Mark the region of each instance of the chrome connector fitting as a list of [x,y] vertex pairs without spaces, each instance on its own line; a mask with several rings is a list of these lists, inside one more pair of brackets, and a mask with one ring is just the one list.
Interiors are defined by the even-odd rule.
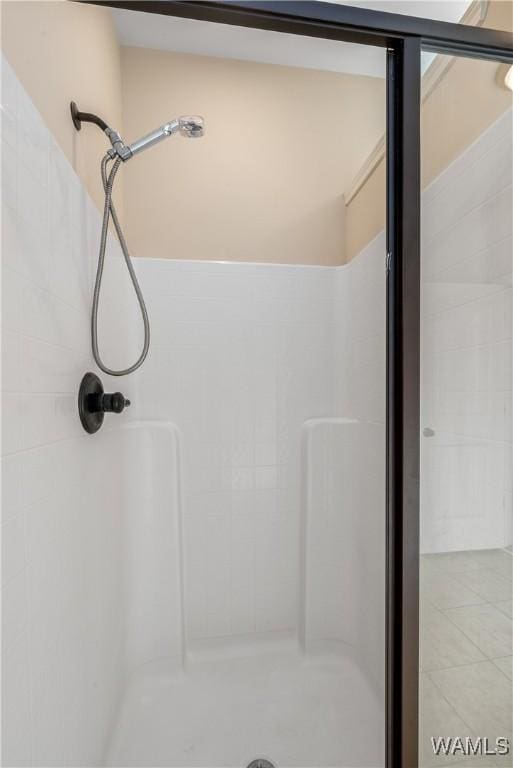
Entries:
[[107,152],[111,158],[119,157],[122,161],[126,161],[132,156],[132,152],[128,146],[124,142],[118,132],[108,127],[105,132],[113,147]]

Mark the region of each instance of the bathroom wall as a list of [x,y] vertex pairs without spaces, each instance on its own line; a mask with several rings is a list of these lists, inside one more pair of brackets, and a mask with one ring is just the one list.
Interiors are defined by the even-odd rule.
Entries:
[[[332,617],[326,625],[326,600],[321,590],[310,594],[310,605],[315,614],[306,617],[305,629],[310,641],[334,638],[345,645],[361,665],[384,707],[385,685],[385,597],[386,505],[385,482],[386,456],[385,412],[386,400],[386,313],[385,236],[383,231],[346,265],[335,269],[333,313],[334,335],[334,356],[332,373],[334,385],[333,414],[339,417],[317,427],[315,437],[323,459],[321,471],[318,449],[305,473],[312,491],[305,512],[311,516],[311,526],[318,536],[309,545],[310,573],[324,573],[332,583],[331,591],[339,593],[339,604],[329,606]],[[313,577],[306,589],[319,587],[318,577]],[[341,535],[333,537],[332,529],[337,530]],[[353,423],[343,423],[348,417]]]
[[[108,9],[64,0],[4,0],[1,4],[1,44],[3,52],[58,144],[84,184],[95,203],[101,208],[103,204],[99,167],[100,158],[105,153],[106,139],[95,125],[84,125],[81,132],[77,133],[70,118],[69,102],[74,100],[81,110],[96,113],[117,129],[121,131],[121,83],[120,50],[112,18]],[[118,182],[115,197],[122,212],[121,186]]]
[[344,263],[344,207],[343,194],[369,150],[383,133],[385,121],[385,79],[137,48],[122,47],[123,123],[127,138],[137,138],[176,114],[201,113],[206,119],[206,134],[199,143],[174,139],[126,167],[127,232],[136,254],[143,257],[331,265]]
[[[421,549],[426,552],[507,546],[512,542],[512,493],[513,463],[511,454],[512,362],[512,200],[512,110],[508,110],[430,184],[422,196],[422,235],[423,305],[421,427],[435,430],[434,437],[421,437],[422,458],[421,489]],[[344,351],[335,357],[335,390],[340,399],[336,413],[384,424],[385,298],[383,276],[386,240],[382,231],[345,268],[337,268],[335,307],[351,317],[349,328],[340,316],[334,325],[336,349]]]
[[[189,651],[208,639],[236,637],[254,641],[269,633],[288,632],[294,637],[301,623],[300,586],[301,550],[301,430],[306,419],[350,415],[369,425],[361,449],[378,460],[374,470],[365,479],[360,502],[374,526],[373,564],[379,573],[384,555],[384,507],[370,500],[384,495],[385,304],[384,235],[379,236],[349,265],[336,268],[151,259],[137,259],[136,268],[145,295],[152,327],[152,344],[147,362],[137,375],[136,419],[174,422],[180,430],[183,456],[183,489],[186,646]],[[363,589],[365,602],[378,605],[365,664],[379,688],[383,661],[376,650],[384,603],[379,591],[383,574]],[[348,521],[358,500],[355,483],[352,503],[336,497]],[[361,534],[365,540],[364,514],[359,515]],[[373,491],[366,505],[363,491]],[[366,646],[365,630],[358,645]],[[352,590],[360,577],[354,572]],[[347,474],[356,477],[356,467]]]
[[[299,638],[307,651],[313,650],[311,639],[338,640],[337,648],[358,661],[381,698],[385,679],[383,658],[385,522],[384,480],[385,458],[385,312],[384,235],[379,236],[350,264],[336,268],[146,259],[137,260],[136,268],[146,296],[154,336],[148,361],[137,375],[137,420],[171,421],[179,427],[183,456],[184,604],[187,652],[209,648],[213,641],[255,643],[273,637]],[[321,424],[320,444],[314,442],[308,467],[301,449],[305,424]],[[332,444],[326,442],[322,426],[342,416],[354,417],[351,433],[341,427]],[[313,572],[330,580],[327,588],[340,609],[326,621],[327,594],[317,588]],[[326,504],[333,516],[326,518],[320,484],[331,466],[333,481]],[[310,476],[312,526],[305,520],[305,478]],[[326,626],[342,629],[335,637]],[[348,615],[356,619],[349,628]]]
[[[385,680],[385,504],[385,425],[341,417],[306,420],[303,432],[303,446],[302,557],[300,640],[307,654],[335,654],[348,656],[357,661],[384,706]],[[379,371],[380,378],[384,386],[384,371]]]
[[[120,694],[125,646],[123,540],[124,479],[119,432],[106,430],[92,438],[83,432],[77,413],[77,389],[83,373],[94,368],[90,353],[89,322],[93,266],[98,244],[101,217],[62,150],[6,60],[2,58],[2,578],[3,765],[99,765]],[[130,354],[124,344],[133,311],[124,284],[113,279],[119,260],[111,243],[103,317],[110,329],[119,322],[114,336],[103,335],[103,347],[109,360]],[[107,387],[115,382],[105,377]]]
[[[384,556],[384,506],[362,498],[370,490],[374,499],[384,495],[385,347],[385,240],[383,232],[347,266],[325,267],[190,261],[150,258],[137,260],[136,268],[145,292],[152,328],[152,345],[148,361],[138,374],[138,420],[166,420],[176,423],[182,434],[184,462],[185,615],[189,649],[201,640],[234,636],[255,640],[265,632],[298,631],[303,608],[300,603],[301,517],[301,437],[303,424],[309,419],[348,416],[367,424],[365,452],[377,458],[375,469],[366,479],[360,501],[369,519],[375,520],[374,565],[380,571],[379,556]],[[382,572],[362,599],[380,606],[371,633],[376,642],[366,655],[378,686],[383,663],[376,648],[384,603],[379,594]],[[338,507],[350,516],[358,494],[354,485],[353,506],[337,496]],[[364,514],[358,516],[364,540]],[[354,572],[351,589],[361,578]],[[328,552],[330,531],[324,531],[326,542]]]
[[[147,605],[142,580],[156,576],[150,561],[154,543],[147,537],[149,560],[142,562],[137,545],[140,507],[147,511],[144,520],[167,526],[171,521],[158,516],[165,502],[157,500],[159,478],[143,470],[140,485],[141,445],[152,455],[154,439],[102,432],[93,439],[83,435],[76,415],[76,390],[83,371],[93,368],[89,350],[89,310],[100,223],[98,213],[9,66],[4,63],[3,105],[9,118],[3,138],[4,430],[4,538],[5,548],[6,661],[26,677],[5,680],[10,704],[6,709],[7,755],[22,764],[30,762],[29,749],[38,764],[95,763],[100,757],[123,677],[125,657],[130,667],[163,653],[162,636],[169,639],[169,653],[180,653],[180,609],[168,607],[177,622],[151,635],[152,605]],[[138,376],[126,382],[133,406],[119,423],[140,419],[176,421],[182,432],[185,557],[185,608],[189,641],[228,635],[257,637],[268,632],[297,631],[299,614],[300,518],[300,433],[305,419],[332,415],[338,409],[333,380],[334,322],[345,339],[344,304],[334,305],[337,277],[346,269],[143,259],[136,262],[152,321],[152,352]],[[110,243],[101,319],[101,348],[109,365],[122,364],[138,350],[141,329],[132,326],[136,309],[114,245]],[[356,300],[366,300],[358,281],[351,282]],[[145,581],[163,614],[154,582]],[[371,267],[363,257],[361,279],[364,283]],[[170,571],[166,578],[176,591],[176,578]],[[66,740],[55,737],[64,726],[68,731]],[[41,159],[38,166],[27,163],[27,156]],[[52,684],[60,672],[62,686]],[[356,399],[357,385],[348,389]]]
[[[422,174],[424,187],[428,185],[512,105],[512,94],[504,85],[504,64],[500,68],[497,62],[455,57],[452,65],[423,103],[421,117],[422,141]],[[382,160],[347,207],[346,216],[346,260],[350,260],[362,250],[385,226],[385,162]],[[495,0],[489,4],[483,27],[513,31],[513,7],[511,3]]]
[[386,319],[386,294],[385,263],[386,247],[385,234],[381,231],[348,265],[334,269],[334,307],[335,357],[334,364],[335,408],[338,414],[355,418],[360,420],[384,425],[385,421]]
[[332,414],[332,272],[331,268],[140,259],[136,267],[146,295],[153,336],[150,356],[137,377],[141,404],[137,414],[140,419],[162,419],[175,422],[182,432],[185,557],[185,597],[188,640],[227,635],[255,635],[261,632],[296,629],[298,613],[300,434],[303,419]]
[[506,546],[512,542],[512,337],[513,210],[512,191],[512,155],[513,113],[510,109],[498,120],[430,185],[423,195],[422,291],[422,427],[434,429],[433,437],[422,437],[422,550],[427,552]]
[[129,675],[148,662],[164,659],[180,667],[185,656],[184,629],[182,505],[182,483],[181,472],[182,444],[180,432],[174,424],[164,421],[133,421],[123,425],[122,446],[118,459],[126,469],[123,479],[124,493],[123,527],[125,591],[126,635],[125,639],[126,663]]

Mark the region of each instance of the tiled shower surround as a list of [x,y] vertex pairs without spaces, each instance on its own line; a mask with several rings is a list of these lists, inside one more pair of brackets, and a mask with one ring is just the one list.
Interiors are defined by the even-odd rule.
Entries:
[[[98,245],[100,216],[6,61],[2,61],[2,489],[2,544],[3,764],[13,766],[100,765],[124,683],[125,603],[123,542],[124,470],[120,458],[123,439],[120,431],[105,431],[92,440],[85,435],[77,418],[77,387],[84,372],[92,368],[89,337],[89,317],[94,255]],[[111,293],[110,313],[122,323],[125,316],[120,294]]]
[[[136,262],[152,322],[152,348],[147,362],[138,375],[138,390],[141,394],[137,417],[175,422],[182,432],[184,505],[186,622],[189,639],[234,635],[252,635],[281,630],[296,631],[301,608],[299,590],[301,499],[301,433],[304,420],[349,412],[384,424],[384,319],[383,236],[371,242],[359,260],[344,268],[190,262],[146,259]],[[352,360],[352,370],[366,381],[361,387],[354,383],[343,363]],[[334,375],[336,359],[343,369],[337,382]],[[352,318],[353,342],[346,329],[348,316]],[[363,309],[371,301],[374,323]]]
[[187,629],[190,639],[293,629],[297,626],[299,549],[300,432],[306,416],[325,416],[333,412],[332,360],[333,356],[333,269],[327,268],[147,260],[137,262],[137,270],[145,295],[152,324],[152,348],[148,360],[138,376],[139,418],[175,421],[183,434],[183,474]]
[[[339,573],[329,529],[319,525],[305,541],[305,516],[314,513],[316,523],[340,512],[350,517],[353,546],[346,547],[344,604],[357,626],[346,627],[339,615],[330,631],[349,654],[358,645],[356,658],[379,697],[383,682],[383,593],[384,489],[384,236],[378,236],[348,266],[333,268],[146,259],[135,264],[148,305],[152,332],[151,352],[143,368],[134,376],[104,383],[121,388],[134,404],[93,438],[82,433],[76,410],[76,393],[83,372],[95,369],[90,355],[89,312],[101,217],[5,61],[3,65],[2,203],[3,351],[3,546],[4,762],[9,765],[99,765],[103,763],[126,682],[139,666],[168,655],[190,664],[195,652],[237,641],[248,649],[275,639],[319,639],[327,614],[305,588],[309,565],[326,564],[323,577]],[[135,357],[140,341],[136,305],[112,242],[101,318],[103,357],[115,366]],[[309,463],[304,448],[306,422],[316,424],[319,452],[328,452],[327,472],[317,454]],[[351,452],[340,416],[365,423]],[[305,477],[316,492],[311,506],[305,505]],[[335,476],[339,449],[347,464],[341,477]],[[496,228],[486,222],[478,232],[489,240]]]

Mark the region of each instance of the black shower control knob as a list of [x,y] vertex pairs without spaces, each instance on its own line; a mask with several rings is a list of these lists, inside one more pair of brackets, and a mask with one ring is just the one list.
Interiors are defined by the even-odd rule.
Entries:
[[102,410],[106,412],[110,412],[121,413],[124,409],[126,407],[130,406],[130,401],[126,399],[123,394],[119,392],[117,392],[110,394],[103,394]]
[[96,374],[89,372],[84,375],[81,382],[78,395],[78,403],[80,419],[84,428],[89,434],[93,434],[98,431],[103,424],[105,413],[114,413],[118,414],[124,411],[126,407],[130,406],[130,402],[121,392],[105,393],[101,381]]
[[112,410],[117,413],[121,413],[126,407],[130,406],[130,400],[126,399],[122,393],[117,392],[112,395]]

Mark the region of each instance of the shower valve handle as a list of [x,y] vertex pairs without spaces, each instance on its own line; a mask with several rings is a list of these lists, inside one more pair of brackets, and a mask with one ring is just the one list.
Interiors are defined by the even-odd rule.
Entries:
[[109,412],[121,413],[124,409],[126,407],[130,406],[130,400],[126,399],[123,394],[119,392],[109,394],[105,393],[98,398],[101,401],[98,403],[100,411]]
[[130,400],[126,399],[121,392],[105,393],[101,381],[96,374],[89,372],[84,375],[80,385],[78,397],[78,403],[80,419],[84,428],[88,433],[93,434],[102,426],[105,413],[114,413],[119,414],[123,412],[126,407],[130,406]]

